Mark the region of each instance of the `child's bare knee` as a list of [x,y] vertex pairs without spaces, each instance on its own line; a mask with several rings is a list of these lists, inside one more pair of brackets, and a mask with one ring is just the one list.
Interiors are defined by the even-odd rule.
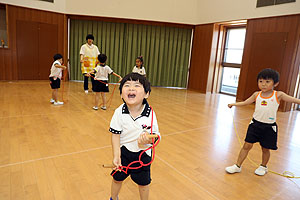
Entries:
[[113,178],[113,183],[118,184],[122,184],[123,181],[118,181],[114,179]]
[[250,150],[252,148],[253,144],[245,142],[242,148],[245,150]]
[[267,153],[270,152],[270,149],[269,149],[262,147],[261,148],[263,153]]

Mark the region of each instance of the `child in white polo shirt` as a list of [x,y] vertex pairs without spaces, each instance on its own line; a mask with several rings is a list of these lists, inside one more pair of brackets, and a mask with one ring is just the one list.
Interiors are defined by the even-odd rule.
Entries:
[[49,81],[50,79],[50,85],[52,89],[52,97],[49,102],[55,105],[63,105],[63,102],[58,101],[58,90],[60,87],[60,81],[62,77],[62,70],[67,69],[65,68],[67,67],[62,65],[63,61],[63,56],[60,54],[55,54],[53,58],[54,60],[50,70]]
[[[151,129],[151,124],[153,124],[152,133],[160,135],[155,113],[151,109],[146,99],[148,98],[151,90],[149,81],[144,76],[137,73],[130,73],[123,78],[119,87],[121,96],[125,104],[120,105],[115,111],[110,124],[110,131],[112,134],[113,162],[116,168],[112,173],[113,179],[111,189],[111,200],[116,200],[122,185],[122,182],[130,175],[132,180],[139,185],[140,199],[144,200],[148,199],[149,193],[149,185],[151,181],[150,172],[150,165],[142,167],[138,169],[128,170],[128,174],[117,170],[120,166],[128,166],[129,163],[139,160],[139,156],[141,152],[151,146],[152,140],[147,137]],[[144,164],[151,162],[151,150],[149,150],[142,154],[141,159]],[[134,167],[138,167],[141,163],[137,163],[130,166]]]
[[300,99],[295,98],[288,95],[283,92],[279,91],[275,91],[274,89],[279,83],[279,73],[272,69],[268,68],[263,70],[258,74],[257,78],[258,86],[260,91],[255,92],[245,101],[236,103],[228,104],[229,109],[233,106],[241,106],[248,105],[255,102],[255,109],[252,120],[249,125],[244,144],[239,154],[236,164],[225,168],[226,172],[231,174],[241,172],[241,166],[246,157],[253,146],[254,143],[259,142],[261,146],[262,152],[262,161],[260,166],[255,170],[255,174],[261,176],[265,175],[268,171],[267,164],[270,158],[270,149],[277,150],[277,136],[278,128],[276,122],[276,114],[279,106],[280,100],[300,104]]
[[118,77],[120,81],[123,78],[119,75],[113,72],[113,71],[109,66],[105,64],[107,59],[107,56],[104,54],[99,54],[98,57],[99,63],[96,68],[95,68],[90,72],[87,75],[91,76],[91,73],[95,73],[95,75],[93,85],[93,92],[95,92],[95,104],[93,107],[94,110],[98,110],[98,108],[100,100],[100,96],[101,94],[103,105],[102,107],[101,105],[101,109],[106,110],[106,95],[104,94],[109,92],[108,81],[108,76],[111,74]]

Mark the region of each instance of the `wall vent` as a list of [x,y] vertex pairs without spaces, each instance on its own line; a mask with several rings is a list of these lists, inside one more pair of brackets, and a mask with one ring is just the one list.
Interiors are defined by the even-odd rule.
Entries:
[[262,7],[275,5],[289,3],[296,2],[296,0],[257,0],[257,4],[256,7]]
[[41,1],[47,2],[54,3],[54,0],[38,0]]

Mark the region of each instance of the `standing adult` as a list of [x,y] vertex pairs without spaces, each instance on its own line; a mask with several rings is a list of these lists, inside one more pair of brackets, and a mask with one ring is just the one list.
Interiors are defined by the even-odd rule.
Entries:
[[[91,34],[88,34],[86,37],[86,44],[84,44],[81,46],[80,53],[80,58],[82,74],[84,75],[84,90],[87,95],[88,93],[88,78],[87,74],[95,68],[98,61],[97,60],[98,55],[100,54],[99,50],[97,46],[93,44],[94,38],[95,37]],[[93,77],[91,77],[92,86],[93,88],[93,84],[94,80]]]

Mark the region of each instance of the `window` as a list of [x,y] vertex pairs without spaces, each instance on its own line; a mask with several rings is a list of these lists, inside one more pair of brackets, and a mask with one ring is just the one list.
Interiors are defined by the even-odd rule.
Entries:
[[7,48],[8,46],[7,31],[6,14],[6,9],[5,5],[0,4],[0,48]]
[[226,35],[224,51],[222,66],[222,76],[221,87],[220,92],[229,94],[236,95],[239,77],[240,71],[240,66],[241,66],[244,47],[246,29],[247,28],[244,27],[240,28],[227,28]]

